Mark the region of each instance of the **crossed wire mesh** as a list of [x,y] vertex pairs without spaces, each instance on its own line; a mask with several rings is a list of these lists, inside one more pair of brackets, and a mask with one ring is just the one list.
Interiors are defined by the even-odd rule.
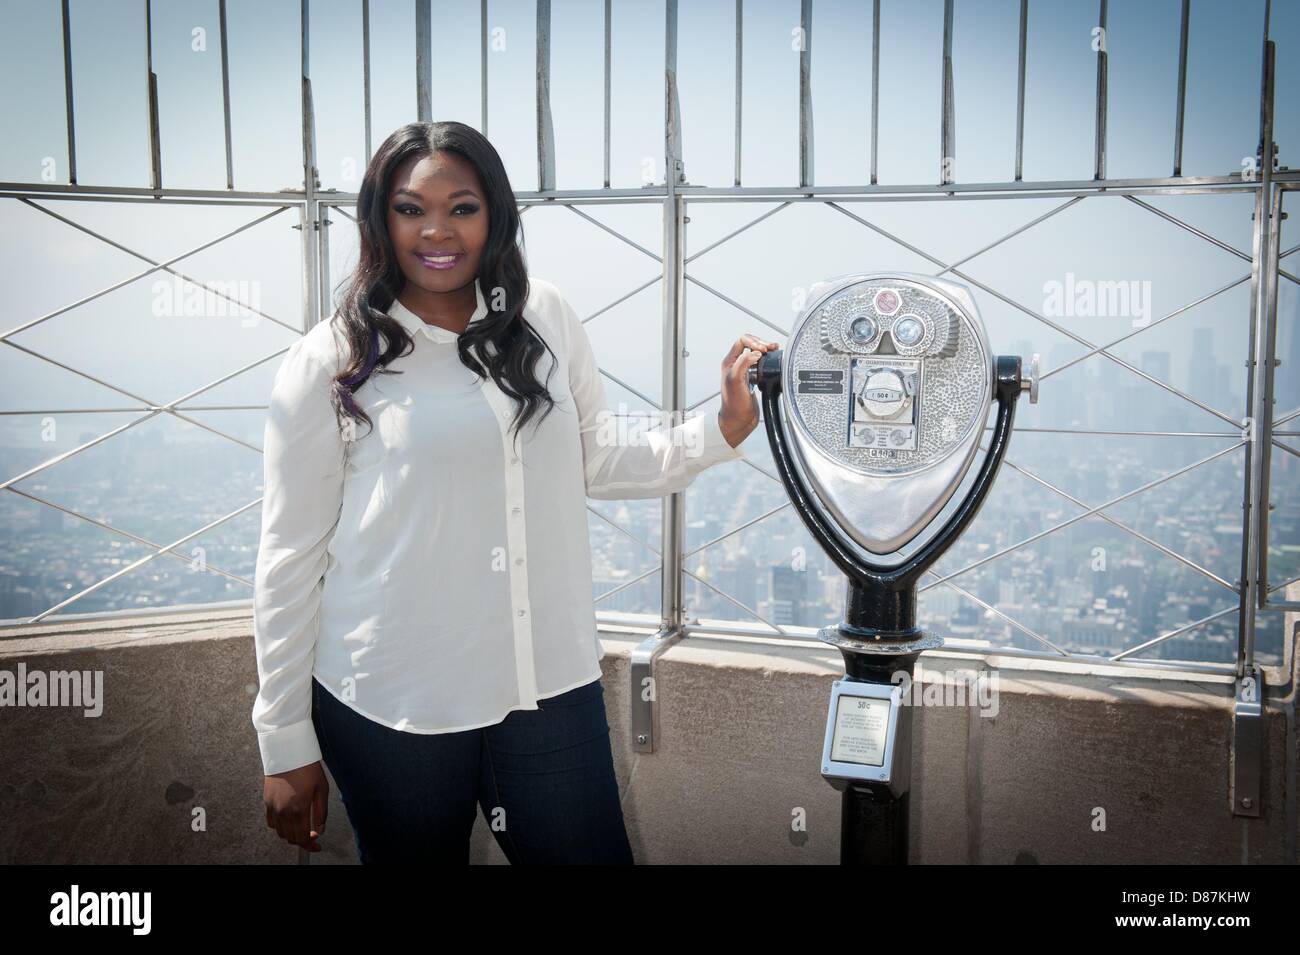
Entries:
[[[242,310],[257,315],[294,332],[302,331],[216,288],[211,287],[172,267],[175,263],[213,247],[296,206],[286,204],[166,260],[157,260],[25,198],[16,200],[86,234],[147,263],[149,267],[125,279],[6,331],[0,341],[16,350],[139,402],[140,408],[93,409],[101,412],[144,411],[139,417],[49,459],[0,483],[1,488],[152,549],[153,553],[147,554],[31,617],[27,622],[36,623],[164,555],[191,565],[193,556],[176,552],[178,548],[261,504],[260,497],[167,544],[158,543],[16,487],[17,483],[65,462],[74,456],[165,413],[243,447],[261,453],[261,448],[179,410],[178,406],[285,353],[289,346],[246,364],[162,405],[144,396],[24,346],[13,340],[14,336],[162,270],[231,302]],[[251,579],[206,562],[205,570],[253,588]],[[186,406],[189,411],[256,410],[262,406]]]
[[[185,404],[203,393],[283,354],[288,347],[264,356],[163,405],[17,343],[12,337],[156,272],[166,272],[224,298],[287,329],[300,330],[250,306],[172,266],[296,206],[287,203],[166,260],[156,260],[24,197],[16,200],[147,263],[146,269],[18,326],[0,336],[6,345],[140,402],[143,415],[5,480],[0,487],[150,548],[153,552],[123,567],[30,618],[39,621],[164,555],[189,564],[192,558],[177,549],[199,536],[261,504],[260,497],[173,541],[161,544],[14,486],[164,412],[253,451],[260,448],[181,411],[179,405],[193,411],[233,410],[235,406],[195,406]],[[1036,641],[1053,654],[1069,657],[1072,653],[955,582],[956,578],[1091,517],[1097,517],[1240,597],[1240,586],[1105,512],[1110,508],[1245,447],[1246,440],[1241,440],[1093,507],[1008,457],[1005,465],[1080,509],[1079,513],[948,573],[930,570],[920,592],[944,585]],[[950,264],[831,200],[825,205],[939,267],[934,276],[950,274],[1081,344],[1087,351],[1043,373],[1044,380],[1092,357],[1102,356],[1144,380],[1232,426],[1240,427],[1234,418],[1123,360],[1109,349],[1197,307],[1250,280],[1250,272],[1117,338],[1098,345],[961,270],[962,266],[1084,200],[1077,195]],[[764,625],[773,633],[798,637],[801,629],[780,625],[684,566],[681,572]],[[1249,255],[1134,195],[1122,197],[1229,254],[1250,262]],[[1130,657],[1237,611],[1235,604],[1113,655],[1112,661]],[[683,560],[696,556],[786,510],[788,501],[682,553]],[[688,272],[684,278],[784,337],[788,331]],[[793,204],[785,201],[684,259],[689,264]],[[560,203],[579,217],[662,265],[659,255],[573,205]],[[661,551],[589,503],[588,512],[660,560]],[[581,319],[589,323],[663,279],[658,274]],[[661,404],[603,366],[600,373],[659,412]],[[657,564],[595,597],[602,601],[662,571]],[[215,565],[207,565],[209,571],[252,588],[250,579]],[[747,457],[743,463],[778,485],[778,476]],[[693,411],[722,394],[715,391],[687,407]],[[336,210],[355,223],[355,217],[341,205],[331,205],[323,211]],[[1280,426],[1300,415],[1300,408],[1276,419]],[[1295,275],[1279,266],[1278,276],[1300,285]],[[1293,455],[1300,453],[1275,437],[1272,444]],[[1293,583],[1294,579],[1270,587],[1271,594]],[[1298,251],[1296,246],[1279,253],[1282,260]]]
[[[1043,373],[1043,380],[1091,357],[1101,354],[1130,372],[1240,430],[1240,423],[1230,415],[1207,405],[1178,388],[1160,380],[1112,353],[1109,349],[1251,280],[1250,273],[1115,339],[1099,345],[1018,302],[958,268],[968,262],[1082,201],[1085,196],[1076,196],[950,264],[830,200],[824,204],[939,267],[935,277],[949,273],[1088,348],[1087,352]],[[1075,655],[953,582],[955,578],[1094,515],[1201,574],[1239,598],[1242,589],[1186,556],[1102,512],[1246,446],[1248,441],[1242,440],[1093,507],[1007,456],[1004,464],[1084,511],[945,575],[931,569],[926,576],[932,579],[918,588],[919,594],[944,584],[1060,656]],[[1129,657],[1237,611],[1237,604],[1110,656],[1111,661]],[[1122,197],[1217,247],[1249,262],[1251,257],[1184,221],[1132,195]],[[784,336],[789,332],[689,273],[685,278]],[[789,507],[789,501],[683,554],[684,558],[693,556]],[[792,634],[791,630],[764,618],[760,613],[687,570],[692,578],[759,620],[775,633]],[[689,263],[791,205],[786,201],[687,258]],[[746,459],[748,465],[779,484],[776,476]],[[1277,274],[1300,285],[1295,275],[1279,267]],[[1269,589],[1271,594],[1295,581],[1290,579]],[[716,391],[691,407],[696,407],[721,393]],[[1281,254],[1282,259],[1296,251],[1295,247]]]

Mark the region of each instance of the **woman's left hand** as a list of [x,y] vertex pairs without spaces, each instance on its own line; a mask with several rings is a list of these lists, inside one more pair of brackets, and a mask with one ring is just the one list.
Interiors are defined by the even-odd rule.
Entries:
[[718,418],[721,431],[730,445],[736,448],[759,424],[759,409],[757,397],[748,382],[749,369],[759,361],[764,353],[779,348],[777,343],[766,341],[747,333],[741,335],[723,359],[721,367],[722,387],[722,407]]

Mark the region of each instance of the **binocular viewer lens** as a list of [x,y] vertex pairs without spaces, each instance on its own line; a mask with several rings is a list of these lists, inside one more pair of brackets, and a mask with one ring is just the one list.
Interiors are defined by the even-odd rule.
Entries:
[[[799,316],[779,360],[780,406],[794,463],[823,510],[863,548],[874,555],[891,553],[918,535],[948,501],[973,463],[995,391],[996,366],[972,294],[963,284],[914,273],[855,273],[815,285],[809,306]],[[762,380],[758,367],[750,373],[753,382]]]

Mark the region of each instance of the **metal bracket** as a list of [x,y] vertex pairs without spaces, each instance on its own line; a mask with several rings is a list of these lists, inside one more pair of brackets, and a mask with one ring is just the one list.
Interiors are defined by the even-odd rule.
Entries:
[[1261,671],[1249,666],[1237,680],[1233,716],[1233,740],[1231,757],[1232,775],[1232,815],[1256,818],[1260,817],[1260,783],[1262,771],[1263,706],[1264,686]]
[[685,636],[683,630],[679,627],[661,630],[641,642],[631,653],[630,719],[633,752],[642,753],[654,752],[655,738],[654,724],[655,720],[656,685],[653,673],[653,663],[658,656]]

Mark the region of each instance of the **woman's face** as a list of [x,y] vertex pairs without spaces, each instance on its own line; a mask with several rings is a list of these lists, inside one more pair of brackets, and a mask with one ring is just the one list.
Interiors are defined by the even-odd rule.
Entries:
[[474,167],[455,153],[439,151],[427,156],[410,156],[394,169],[387,205],[387,225],[394,252],[407,281],[431,293],[451,292],[471,285],[478,274],[481,256],[488,234],[488,213],[483,189]]

